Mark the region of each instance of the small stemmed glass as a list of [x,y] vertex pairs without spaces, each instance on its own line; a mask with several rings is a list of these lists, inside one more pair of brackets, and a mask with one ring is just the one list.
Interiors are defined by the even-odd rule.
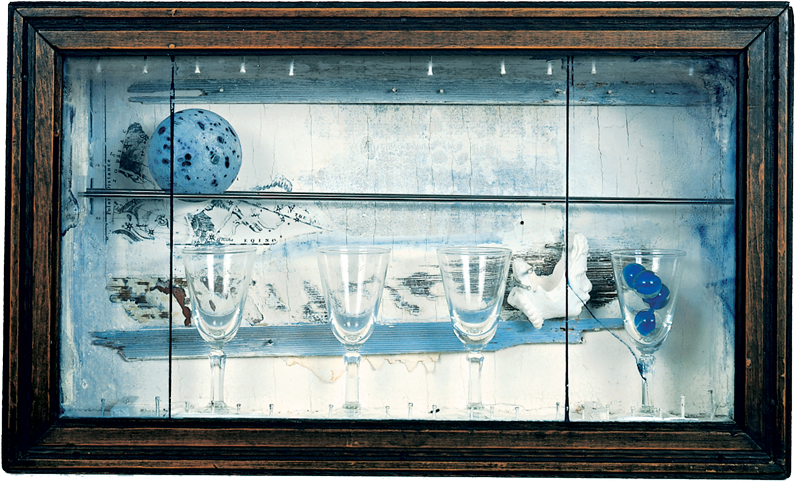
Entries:
[[388,265],[391,252],[390,248],[365,246],[336,246],[317,248],[317,255],[328,313],[333,333],[339,342],[344,345],[346,352],[344,356],[346,381],[344,409],[351,412],[360,410],[359,393],[359,369],[361,356],[358,351],[371,334],[378,315]]
[[469,372],[467,408],[474,413],[483,409],[481,390],[481,370],[483,361],[482,350],[493,337],[496,331],[502,305],[511,257],[511,250],[500,247],[444,247],[437,249],[438,259],[451,320],[455,334],[468,350]]
[[650,417],[655,416],[658,411],[652,402],[650,390],[654,369],[655,353],[667,338],[672,326],[675,306],[683,269],[683,263],[686,253],[678,250],[652,249],[654,250],[616,250],[611,252],[611,257],[625,332],[638,353],[637,365],[642,381],[642,405],[639,411],[640,416]]
[[183,258],[191,301],[192,321],[201,336],[211,349],[209,356],[211,368],[211,400],[207,408],[210,413],[227,413],[228,409],[224,401],[224,376],[226,357],[222,347],[235,337],[241,322],[247,294],[252,276],[254,262],[256,258],[256,248],[247,246],[220,246],[203,246],[188,248],[183,251]]

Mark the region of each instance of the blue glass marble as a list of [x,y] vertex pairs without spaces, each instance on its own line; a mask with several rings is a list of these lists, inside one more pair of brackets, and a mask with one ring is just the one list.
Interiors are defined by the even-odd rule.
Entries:
[[639,274],[646,269],[641,265],[637,263],[630,263],[623,268],[623,277],[626,282],[631,289],[635,289],[634,285],[634,281]]
[[634,288],[643,298],[650,298],[655,296],[660,292],[662,285],[660,278],[656,274],[646,269],[637,275],[634,281]]
[[653,310],[645,310],[647,311],[642,311],[636,314],[634,322],[637,330],[642,336],[646,336],[654,330],[656,325],[656,321],[655,314]]
[[650,306],[652,310],[656,310],[660,309],[664,307],[668,304],[669,300],[670,292],[666,284],[662,284],[661,289],[657,295],[644,301]]
[[[224,192],[235,180],[241,166],[241,145],[236,133],[230,123],[217,114],[205,109],[187,109],[174,113],[173,134],[171,133],[169,116],[158,125],[149,142],[147,151],[148,163],[152,175],[157,184],[164,190],[170,190],[171,164],[174,168],[174,182],[173,193],[178,194],[218,194]],[[170,149],[174,149],[171,157]]]

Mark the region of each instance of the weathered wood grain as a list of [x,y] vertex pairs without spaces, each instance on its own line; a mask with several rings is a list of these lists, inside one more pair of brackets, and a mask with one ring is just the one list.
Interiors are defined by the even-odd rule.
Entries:
[[10,41],[8,119],[10,126],[8,130],[7,147],[8,158],[6,164],[6,204],[4,290],[4,387],[3,448],[4,458],[18,450],[18,438],[21,432],[19,422],[23,412],[27,410],[21,399],[26,391],[25,382],[22,378],[24,359],[24,353],[21,349],[22,342],[21,325],[24,316],[22,299],[24,259],[23,238],[23,187],[20,182],[25,145],[25,140],[22,135],[25,110],[22,101],[23,83],[23,38],[25,30],[22,16],[15,12],[11,20],[12,29]]
[[[788,50],[779,48],[777,52],[778,57],[776,104],[777,128],[776,135],[777,179],[776,188],[777,216],[776,305],[776,327],[775,331],[776,347],[776,424],[778,428],[776,432],[776,457],[785,464],[789,459],[791,443],[791,380],[790,376],[792,333],[791,327],[792,263],[791,247],[792,237],[792,154],[790,141],[792,125],[791,115],[793,94],[791,85],[793,72],[791,67],[792,61]],[[791,40],[792,17],[789,11],[783,11],[776,23],[778,45],[788,45]]]
[[764,61],[765,39],[762,35],[750,47],[747,58],[749,75],[748,82],[748,117],[750,121],[746,135],[747,148],[746,179],[747,198],[746,217],[748,226],[745,228],[746,238],[744,238],[746,284],[745,293],[746,318],[751,322],[745,326],[743,336],[745,359],[744,376],[746,392],[753,394],[745,397],[745,424],[753,429],[757,436],[764,432],[763,415],[767,396],[762,375],[765,361],[763,350],[764,334],[756,321],[764,318],[764,298],[768,273],[765,272],[765,231],[761,224],[766,215],[765,210],[765,173],[767,160],[764,159],[765,135],[764,74]]
[[[221,420],[206,420],[207,427],[192,427],[189,422],[159,423],[153,422],[127,429],[131,446],[172,447],[177,439],[190,441],[187,446],[212,446],[221,443],[235,447],[270,448],[309,448],[329,446],[357,448],[364,450],[385,448],[390,444],[399,449],[432,449],[469,451],[479,449],[560,451],[591,451],[599,449],[595,437],[601,434],[608,435],[601,449],[611,452],[628,450],[646,452],[645,444],[654,443],[670,451],[688,454],[715,441],[718,454],[749,451],[757,447],[751,439],[731,426],[708,424],[661,425],[647,424],[566,424],[542,423],[537,426],[529,423],[499,422],[495,424],[475,423],[468,427],[451,422],[432,423],[410,420],[348,422],[344,421],[291,421],[273,420],[263,421],[258,429],[226,428]],[[119,442],[115,427],[97,427],[68,423],[44,437],[40,446],[56,448],[71,440],[76,440],[83,449],[113,447]],[[241,433],[241,438],[229,439],[234,430]],[[649,428],[645,434],[637,433],[644,427]],[[704,430],[695,431],[694,425]]]
[[111,31],[95,30],[41,30],[41,35],[53,44],[65,50],[85,50],[96,51],[99,44],[103,51],[159,50],[168,52],[282,49],[339,49],[343,50],[366,49],[434,49],[453,50],[476,49],[532,49],[639,50],[646,49],[679,50],[692,49],[727,50],[744,48],[761,31],[752,29],[726,31],[714,30],[622,30],[574,32],[569,30],[525,31],[421,31],[322,31],[318,30],[300,31],[148,31],[120,29]]
[[612,465],[606,460],[566,460],[554,457],[547,460],[539,453],[525,457],[515,454],[515,460],[490,463],[474,461],[478,454],[467,453],[464,460],[455,458],[452,450],[425,454],[433,460],[422,460],[402,452],[391,454],[397,458],[388,461],[378,460],[374,454],[360,451],[347,457],[338,449],[339,458],[322,460],[314,455],[317,450],[308,450],[300,456],[293,450],[292,457],[270,450],[268,458],[244,461],[230,458],[200,462],[190,458],[160,460],[120,458],[111,459],[105,469],[98,469],[93,459],[63,459],[47,457],[41,465],[43,471],[63,470],[72,473],[158,473],[172,472],[205,474],[212,470],[218,473],[294,475],[313,473],[317,475],[338,476],[354,473],[415,476],[450,476],[541,477],[569,473],[575,476],[590,477],[600,474],[622,477],[689,477],[699,474],[709,478],[741,475],[756,478],[779,478],[782,474],[774,465],[750,461],[726,462],[692,460],[688,462],[652,462],[642,457],[646,461]]
[[[222,91],[218,80],[182,80],[175,83],[176,95],[174,101],[180,103],[201,102],[205,103],[338,104],[421,104],[446,105],[566,105],[565,84],[556,80],[548,82],[517,79],[511,81],[478,79],[469,81],[437,80],[408,80],[379,81],[350,79],[344,80],[289,80],[259,79],[226,81]],[[707,93],[685,84],[636,84],[618,82],[603,85],[601,89],[587,89],[579,100],[580,105],[643,105],[676,106],[701,105],[709,103],[713,98]],[[131,102],[148,103],[167,103],[170,99],[168,82],[134,83],[129,89]]]
[[57,75],[55,54],[51,46],[38,35],[32,34],[35,52],[34,62],[36,74],[33,85],[33,112],[34,144],[27,175],[31,177],[30,201],[32,205],[31,220],[32,261],[31,272],[33,289],[31,314],[34,319],[42,321],[31,326],[31,358],[37,361],[32,367],[33,396],[31,410],[31,428],[34,434],[43,432],[51,421],[52,411],[53,389],[57,386],[56,361],[53,357],[55,345],[55,328],[57,324],[57,312],[55,302],[57,289],[58,249],[57,225],[59,202],[53,192],[58,192],[53,179],[59,170],[56,139],[57,123],[60,117],[57,113],[59,95],[55,93]]
[[724,6],[716,8],[706,8],[694,6],[621,6],[574,8],[567,4],[547,6],[525,6],[512,5],[500,7],[432,6],[397,7],[380,5],[352,7],[340,5],[337,9],[293,5],[289,7],[260,7],[242,6],[226,8],[205,8],[192,6],[162,7],[158,6],[109,8],[85,6],[45,7],[40,8],[22,7],[18,10],[26,17],[63,18],[168,18],[172,19],[191,18],[306,18],[445,18],[452,17],[475,18],[614,18],[622,16],[630,18],[739,18],[744,17],[771,18],[780,14],[784,8],[782,4],[765,2],[762,6],[746,8]]
[[[623,475],[646,474],[758,474],[775,476],[779,471],[764,458],[750,455],[757,447],[751,439],[734,428],[704,425],[700,432],[688,426],[664,428],[648,426],[646,434],[642,436],[643,425],[615,428],[608,425],[590,427],[585,424],[539,424],[511,423],[462,425],[447,423],[433,424],[408,421],[357,424],[350,422],[321,423],[268,421],[256,430],[233,429],[237,436],[231,439],[232,430],[216,424],[202,428],[156,424],[127,430],[126,448],[145,447],[154,455],[148,458],[114,457],[120,450],[117,429],[76,426],[64,426],[52,431],[40,444],[45,466],[52,457],[54,467],[96,470],[97,459],[108,460],[111,470],[148,471],[166,467],[177,470],[206,470],[212,467],[222,471],[243,472],[301,472],[309,469],[332,473],[431,473],[473,475],[484,474],[511,475],[555,473],[565,469],[573,474],[612,473]],[[185,456],[203,446],[231,445],[230,454],[238,453],[239,457],[226,456],[201,460]],[[655,462],[646,447],[652,443],[667,448],[667,457]],[[63,444],[75,442],[68,450],[84,455],[78,460],[61,455]],[[189,447],[175,447],[175,439],[192,441]],[[332,454],[319,449],[330,446],[339,448]],[[603,438],[603,449],[597,449],[597,437]],[[711,444],[720,448],[712,452],[704,451]]]
[[748,50],[748,66],[751,76],[748,80],[748,113],[756,122],[749,124],[747,143],[747,193],[748,199],[745,255],[746,259],[745,309],[748,320],[744,333],[745,371],[745,427],[767,452],[783,458],[787,433],[782,423],[786,412],[787,364],[789,353],[789,328],[786,320],[791,305],[787,294],[790,256],[787,244],[792,229],[787,217],[791,212],[788,178],[790,168],[787,162],[789,145],[786,130],[789,117],[785,105],[791,96],[783,80],[789,77],[789,63],[774,62],[781,54],[781,22],[777,19]]

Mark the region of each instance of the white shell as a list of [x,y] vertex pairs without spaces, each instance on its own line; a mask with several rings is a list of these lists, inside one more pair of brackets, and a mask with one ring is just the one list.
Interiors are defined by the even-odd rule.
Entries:
[[569,276],[570,288],[567,288],[565,275],[566,253],[562,253],[562,257],[556,265],[551,275],[545,276],[537,276],[530,265],[520,259],[515,259],[512,264],[513,276],[522,287],[516,286],[510,291],[507,300],[510,305],[522,311],[528,318],[535,328],[540,329],[545,319],[566,317],[579,315],[584,304],[589,300],[592,285],[586,275],[588,251],[588,242],[585,236],[576,232],[569,240]]

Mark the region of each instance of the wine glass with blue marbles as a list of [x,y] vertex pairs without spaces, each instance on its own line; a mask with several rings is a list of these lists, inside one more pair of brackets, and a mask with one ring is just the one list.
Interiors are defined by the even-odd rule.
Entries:
[[638,413],[643,416],[654,416],[658,412],[652,403],[649,384],[652,380],[656,352],[667,338],[672,327],[674,310],[683,270],[683,262],[687,253],[682,251],[661,249],[643,250],[612,250],[611,258],[615,276],[619,303],[626,333],[638,353],[637,364],[642,380],[642,405]]

